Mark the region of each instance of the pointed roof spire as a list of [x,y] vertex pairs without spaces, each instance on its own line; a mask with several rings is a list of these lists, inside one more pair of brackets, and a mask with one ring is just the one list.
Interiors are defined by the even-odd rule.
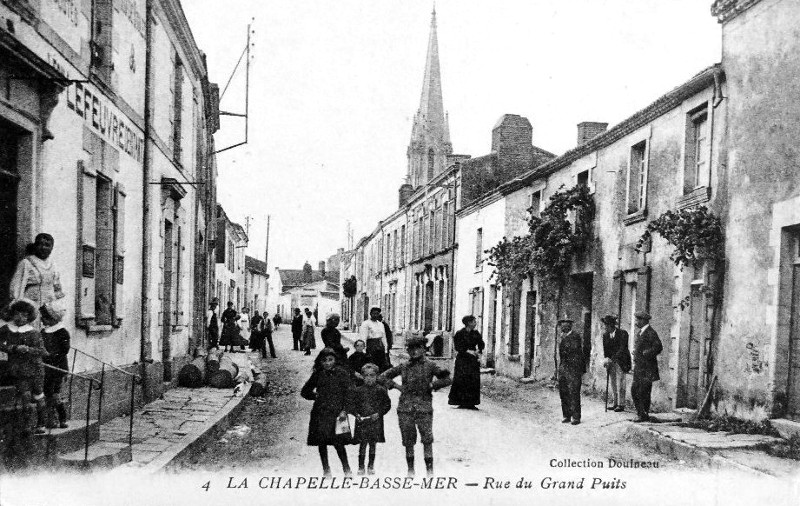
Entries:
[[419,111],[430,126],[437,126],[444,127],[445,121],[442,94],[437,31],[435,4],[434,5],[431,20],[431,24],[424,77]]

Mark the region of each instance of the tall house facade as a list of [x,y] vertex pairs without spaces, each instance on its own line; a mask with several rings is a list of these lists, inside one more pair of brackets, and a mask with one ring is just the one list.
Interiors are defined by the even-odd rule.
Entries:
[[[196,45],[178,0],[82,1],[46,1],[19,0],[0,2],[0,165],[0,305],[9,302],[9,281],[28,244],[41,232],[52,234],[56,245],[51,257],[59,270],[64,295],[65,323],[77,351],[73,372],[98,376],[105,361],[103,417],[118,415],[128,406],[129,377],[108,365],[144,376],[143,386],[136,389],[138,398],[153,399],[176,381],[174,373],[200,343],[198,308],[206,308],[213,274],[208,272],[212,215],[208,215],[215,186],[212,133],[218,128],[214,85],[209,84],[204,56]],[[80,414],[86,395],[84,389],[73,394],[73,411]]]

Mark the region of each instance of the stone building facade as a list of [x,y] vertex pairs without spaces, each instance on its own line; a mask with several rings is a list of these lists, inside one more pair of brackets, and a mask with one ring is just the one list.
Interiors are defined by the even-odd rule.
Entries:
[[221,310],[226,308],[228,302],[233,302],[235,310],[240,311],[248,302],[246,287],[246,249],[248,242],[247,234],[242,226],[230,220],[221,205],[217,205],[216,234],[216,244],[215,248],[216,262],[216,272],[215,276],[216,286],[215,295],[218,299]]
[[266,263],[249,256],[245,256],[245,304],[251,311],[251,315],[257,312],[261,315],[264,311],[268,311],[267,304],[269,289],[269,275],[266,268]]
[[[75,361],[75,373],[96,374],[102,361],[146,378],[139,395],[151,400],[175,380],[173,373],[203,339],[196,332],[195,309],[207,304],[210,283],[208,271],[213,215],[207,215],[213,204],[216,175],[212,134],[218,127],[214,85],[208,82],[204,56],[195,44],[178,0],[133,0],[123,4],[109,0],[50,2],[24,0],[0,3],[0,52],[2,56],[0,75],[5,91],[0,98],[0,150],[2,161],[2,250],[0,254],[0,303],[8,302],[8,281],[26,246],[39,231],[52,234],[56,242],[52,257],[60,269],[68,314],[66,320],[74,348],[81,350]],[[121,413],[127,403],[128,378],[117,371],[106,374],[104,417]]]

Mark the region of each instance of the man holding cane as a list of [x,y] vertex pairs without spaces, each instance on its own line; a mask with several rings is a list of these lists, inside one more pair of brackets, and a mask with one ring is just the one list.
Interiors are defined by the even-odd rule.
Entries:
[[[605,331],[602,336],[604,356],[603,364],[607,371],[606,394],[605,398],[606,408],[618,412],[624,411],[625,399],[626,374],[631,370],[631,357],[628,345],[629,334],[624,330],[617,328],[617,318],[612,315],[607,315],[600,319],[604,325]],[[608,397],[609,383],[610,381],[613,402],[612,406],[608,407]]]

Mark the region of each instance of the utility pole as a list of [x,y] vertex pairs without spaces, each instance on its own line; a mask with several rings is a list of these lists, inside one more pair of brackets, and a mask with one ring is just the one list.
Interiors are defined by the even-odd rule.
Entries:
[[265,268],[269,269],[268,268],[269,245],[270,233],[270,215],[268,215],[267,218],[266,240],[265,261]]
[[250,222],[252,218],[252,217],[248,215],[248,216],[245,217],[246,225],[246,230],[247,240],[249,243],[250,231]]

